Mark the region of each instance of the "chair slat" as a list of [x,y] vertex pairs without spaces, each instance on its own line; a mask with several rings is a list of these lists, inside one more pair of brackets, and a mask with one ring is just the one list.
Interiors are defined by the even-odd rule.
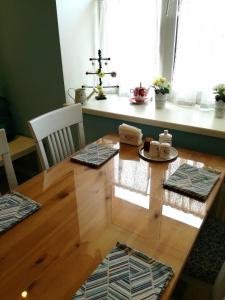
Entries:
[[63,151],[64,156],[65,158],[68,154],[66,146],[64,137],[63,132],[62,130],[59,130],[60,143],[61,143]]
[[80,148],[83,148],[85,145],[85,138],[84,131],[83,122],[79,122],[81,123],[78,123],[78,128],[79,138],[79,142]]
[[51,156],[53,161],[53,164],[56,164],[57,162],[57,161],[54,150],[51,138],[51,136],[48,136],[47,138],[49,146],[50,152],[51,152]]
[[65,138],[65,143],[67,151],[67,155],[71,154],[70,153],[70,150],[68,137],[67,132],[65,127],[63,130],[64,140]]
[[56,142],[55,133],[54,133],[50,135],[51,138],[54,151],[57,163],[60,162],[59,150],[58,150]]
[[67,132],[69,141],[70,149],[70,154],[74,153],[75,151],[75,149],[73,141],[70,127],[66,127]]
[[55,137],[58,150],[59,158],[60,156],[60,161],[64,159],[65,156],[63,155],[63,151],[61,143],[59,137],[59,132],[55,132],[54,135]]

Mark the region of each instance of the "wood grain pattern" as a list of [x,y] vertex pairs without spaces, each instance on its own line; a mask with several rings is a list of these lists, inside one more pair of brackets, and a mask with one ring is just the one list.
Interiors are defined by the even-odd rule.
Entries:
[[[184,162],[200,166],[205,165],[220,169],[225,171],[225,158],[179,149],[179,157],[172,163],[149,163],[140,159],[137,147],[122,145],[119,153],[99,169],[94,169],[66,160],[56,166],[45,171],[18,187],[18,191],[43,204],[41,209],[11,229],[0,237],[0,299],[21,299],[21,292],[26,290],[28,294],[27,299],[48,300],[55,299],[70,299],[75,292],[115,244],[118,241],[125,243],[171,266],[175,270],[175,275],[161,298],[168,299],[174,287],[194,241],[197,236],[202,222],[207,214],[224,179],[224,172],[205,203],[200,205],[195,200],[162,189],[162,181],[175,169]],[[106,143],[117,142],[117,136],[107,136],[99,141]]]

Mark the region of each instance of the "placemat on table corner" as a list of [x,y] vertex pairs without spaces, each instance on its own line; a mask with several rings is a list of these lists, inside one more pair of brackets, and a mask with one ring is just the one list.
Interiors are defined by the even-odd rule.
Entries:
[[88,145],[83,149],[73,156],[71,156],[71,160],[74,161],[78,162],[82,164],[88,165],[92,167],[99,167],[107,161],[112,157],[119,152],[119,149],[112,146],[114,144],[101,144],[93,143],[89,145]]
[[115,248],[112,249],[110,253],[106,256],[96,269],[87,279],[83,285],[79,289],[73,297],[73,300],[98,299],[140,299],[138,300],[147,299],[155,300],[160,299],[160,297],[174,273],[171,267],[165,265],[138,251],[118,242]]
[[197,199],[203,201],[205,201],[216,183],[220,176],[221,172],[215,169],[202,167],[202,168],[197,167],[184,163],[163,183],[164,188],[186,195]]
[[41,204],[36,202],[33,200],[17,192],[14,192],[0,196],[0,234],[1,234],[8,230],[15,225],[36,211],[41,207]]

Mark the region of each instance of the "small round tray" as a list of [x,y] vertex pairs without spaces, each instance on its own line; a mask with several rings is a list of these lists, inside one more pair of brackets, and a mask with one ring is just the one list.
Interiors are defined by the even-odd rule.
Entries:
[[151,157],[149,152],[145,151],[144,152],[144,148],[141,148],[139,151],[139,153],[140,157],[144,159],[144,160],[158,162],[165,162],[174,160],[178,155],[178,151],[173,147],[171,147],[170,150],[170,156],[167,158],[166,159],[157,157]]

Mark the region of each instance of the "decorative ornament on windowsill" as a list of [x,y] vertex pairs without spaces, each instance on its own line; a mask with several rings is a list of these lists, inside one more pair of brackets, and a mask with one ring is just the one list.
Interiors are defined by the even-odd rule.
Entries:
[[161,109],[165,107],[165,102],[166,104],[167,97],[170,92],[171,87],[170,86],[170,85],[165,77],[157,77],[153,82],[151,86],[154,88],[155,92],[155,105],[156,109]]
[[225,84],[218,84],[213,88],[213,92],[215,95],[215,117],[218,118],[224,118],[225,114]]
[[[83,85],[82,88],[91,88],[93,89],[93,93],[96,92],[99,94],[95,97],[98,100],[102,100],[107,99],[104,89],[113,88],[119,88],[119,86],[103,86],[103,84],[102,80],[105,76],[106,75],[111,75],[111,77],[116,77],[116,72],[104,72],[102,69],[102,61],[109,61],[111,59],[109,58],[102,58],[101,54],[101,50],[98,50],[98,58],[90,58],[90,61],[97,61],[98,63],[98,70],[97,68],[96,72],[86,72],[86,75],[97,75],[99,80],[99,83],[95,87],[91,86],[87,86]],[[107,64],[106,62],[104,63]]]

